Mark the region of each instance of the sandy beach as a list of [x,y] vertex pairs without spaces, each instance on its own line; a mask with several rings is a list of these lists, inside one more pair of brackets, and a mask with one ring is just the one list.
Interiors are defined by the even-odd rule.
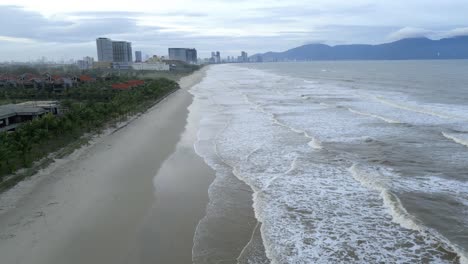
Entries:
[[180,80],[181,89],[171,95],[122,129],[101,138],[93,145],[84,148],[61,160],[10,190],[0,195],[0,263],[190,263],[194,230],[199,220],[203,217],[208,199],[207,189],[214,177],[213,171],[193,151],[197,128],[187,123],[188,107],[192,101],[192,96],[187,90],[202,79],[204,74],[202,70]]

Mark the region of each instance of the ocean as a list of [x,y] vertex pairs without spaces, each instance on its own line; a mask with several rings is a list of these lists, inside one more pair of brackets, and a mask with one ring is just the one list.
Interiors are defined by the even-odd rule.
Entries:
[[[468,61],[361,61],[217,65],[210,68],[205,79],[191,90],[202,117],[195,150],[216,172],[216,178],[209,190],[210,200],[205,218],[200,221],[194,238],[193,261],[197,263],[468,263]],[[236,230],[252,232],[249,243],[235,242]]]

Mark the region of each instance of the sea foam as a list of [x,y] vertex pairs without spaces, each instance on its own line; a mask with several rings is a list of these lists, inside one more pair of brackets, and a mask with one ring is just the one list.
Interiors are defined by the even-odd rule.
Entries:
[[[342,143],[352,143],[365,138],[379,139],[392,131],[393,127],[376,127],[371,130],[363,126],[374,115],[357,115],[346,108],[336,106],[363,100],[346,89],[334,86],[324,89],[313,82],[304,86],[304,81],[255,70],[223,65],[211,69],[207,77],[193,93],[200,98],[208,98],[195,103],[201,103],[208,119],[213,120],[216,133],[203,133],[210,136],[211,146],[199,147],[197,152],[217,171],[219,177],[227,179],[228,175],[221,163],[228,165],[234,176],[248,184],[254,192],[254,209],[256,217],[261,224],[261,234],[267,257],[274,263],[323,263],[422,262],[450,263],[440,245],[449,251],[454,249],[444,238],[429,230],[403,206],[397,195],[399,190],[406,191],[448,192],[457,190],[455,185],[437,177],[431,180],[420,181],[401,177],[386,168],[357,163],[352,154],[342,153],[334,148]],[[304,100],[297,94],[307,94],[312,100]],[[201,125],[210,124],[209,120]]]

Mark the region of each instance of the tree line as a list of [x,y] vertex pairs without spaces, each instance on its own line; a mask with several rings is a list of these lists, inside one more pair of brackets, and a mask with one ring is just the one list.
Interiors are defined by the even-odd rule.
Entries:
[[63,115],[55,116],[50,113],[21,125],[14,132],[0,132],[0,183],[6,175],[20,168],[30,167],[33,162],[45,157],[50,153],[58,150],[71,142],[80,138],[84,133],[98,131],[111,121],[123,120],[128,116],[148,109],[156,101],[179,87],[177,83],[168,79],[163,78],[154,80],[146,80],[145,84],[134,89],[118,91],[103,87],[99,84],[92,84],[70,89],[59,95],[47,92],[43,95],[28,91],[28,89],[12,89],[0,91],[0,98],[33,99],[60,99],[62,107],[66,110]]

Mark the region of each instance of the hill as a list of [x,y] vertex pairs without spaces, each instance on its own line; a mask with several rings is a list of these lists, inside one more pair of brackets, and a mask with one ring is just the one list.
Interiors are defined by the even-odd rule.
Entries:
[[309,44],[298,47],[282,52],[269,52],[262,54],[258,54],[251,56],[255,61],[259,56],[264,61],[286,61],[297,60],[301,61],[310,60],[406,60],[445,59],[468,59],[468,36],[458,36],[460,37],[446,38],[438,40],[433,40],[426,38],[410,38],[388,43],[376,45],[356,44],[331,46],[323,44]]

